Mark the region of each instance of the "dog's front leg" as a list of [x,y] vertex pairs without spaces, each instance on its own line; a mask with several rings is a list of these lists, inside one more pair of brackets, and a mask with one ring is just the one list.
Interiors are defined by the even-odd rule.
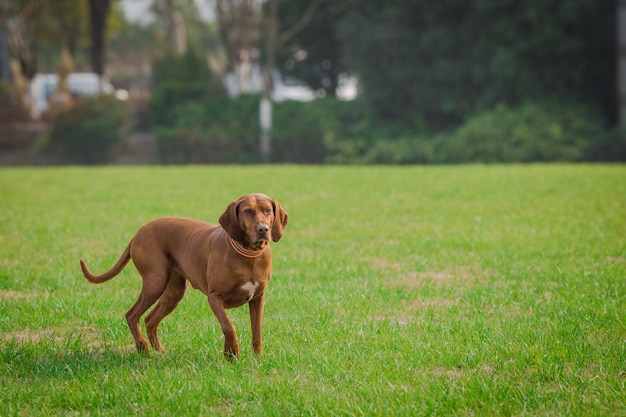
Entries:
[[252,345],[254,350],[258,355],[262,354],[262,323],[264,304],[264,296],[263,294],[258,297],[254,299],[249,302],[249,307],[251,324],[252,334]]
[[212,293],[207,297],[212,310],[219,321],[225,338],[224,347],[224,354],[226,358],[230,359],[239,357],[239,344],[235,327],[226,314],[222,297],[216,293]]

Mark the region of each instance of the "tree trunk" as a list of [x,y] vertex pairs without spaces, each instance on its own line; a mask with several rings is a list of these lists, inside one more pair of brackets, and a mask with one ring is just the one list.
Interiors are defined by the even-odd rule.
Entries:
[[7,45],[12,56],[20,62],[21,72],[29,81],[33,78],[37,72],[37,65],[36,56],[31,49],[31,40],[26,29],[28,23],[40,5],[34,0],[26,1],[17,5],[10,1],[0,0],[0,18]]
[[7,40],[7,36],[5,33],[4,29],[0,24],[0,60],[1,64],[0,73],[0,80],[8,83],[11,79],[10,75],[9,62],[10,57],[8,44]]
[[307,26],[316,10],[326,0],[313,0],[309,2],[306,8],[298,20],[290,27],[282,32],[279,32],[280,28],[280,23],[278,19],[278,14],[279,0],[267,0],[266,4],[265,27],[265,59],[263,71],[263,80],[264,82],[263,93],[260,105],[260,122],[261,126],[260,145],[260,150],[263,161],[268,161],[270,156],[273,124],[272,113],[273,102],[271,97],[273,89],[273,74],[278,46],[283,44]]
[[626,0],[618,0],[617,3],[617,58],[617,83],[618,112],[618,117],[619,125],[626,128]]
[[90,20],[90,27],[92,44],[91,45],[91,62],[92,70],[101,77],[104,75],[105,53],[105,42],[106,23],[111,3],[111,0],[89,0]]
[[166,0],[165,5],[165,16],[169,27],[168,36],[173,47],[174,51],[178,55],[182,55],[186,53],[187,49],[187,32],[184,19],[181,12],[176,7],[173,0]]
[[237,97],[241,94],[249,92],[250,86],[251,63],[254,43],[258,33],[260,7],[258,0],[215,0],[215,11],[219,27],[220,35],[227,59],[226,66],[224,70],[226,87],[231,97]]
[[260,138],[260,150],[262,161],[268,162],[271,150],[271,136],[273,125],[273,118],[272,116],[273,104],[271,95],[273,90],[273,81],[272,74],[275,64],[275,58],[278,38],[278,0],[267,0],[266,31],[265,54],[265,60],[263,70],[263,92],[259,110],[261,131]]

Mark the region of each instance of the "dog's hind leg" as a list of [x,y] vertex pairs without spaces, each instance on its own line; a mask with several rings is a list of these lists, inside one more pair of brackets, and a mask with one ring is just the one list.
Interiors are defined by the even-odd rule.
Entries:
[[148,339],[155,350],[161,351],[165,350],[159,340],[158,335],[158,328],[160,321],[174,310],[184,296],[188,285],[188,281],[178,273],[172,272],[168,283],[164,293],[160,297],[155,307],[148,315],[145,319],[146,328],[148,335]]
[[142,291],[137,301],[126,314],[126,319],[130,330],[133,336],[137,350],[143,353],[149,351],[149,346],[141,331],[140,320],[141,316],[156,302],[165,290],[167,284],[167,280],[160,280],[157,282],[148,278],[144,278],[144,282],[142,287]]

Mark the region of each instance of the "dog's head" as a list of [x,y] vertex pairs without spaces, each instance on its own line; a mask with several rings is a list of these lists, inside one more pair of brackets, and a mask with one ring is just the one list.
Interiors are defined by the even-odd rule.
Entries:
[[229,235],[233,239],[254,250],[259,250],[263,248],[268,244],[270,240],[277,242],[282,236],[285,227],[288,221],[288,215],[277,201],[263,194],[247,194],[235,201],[231,202],[224,212],[220,217],[219,222],[222,227]]

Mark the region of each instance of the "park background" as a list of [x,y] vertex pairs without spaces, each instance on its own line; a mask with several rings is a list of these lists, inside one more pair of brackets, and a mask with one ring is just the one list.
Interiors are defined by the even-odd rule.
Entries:
[[[320,416],[384,415],[389,416],[626,416],[626,178],[621,71],[623,2],[579,0],[566,2],[493,0],[451,1],[264,0],[0,0],[0,73],[0,165],[0,182],[0,416],[122,416],[131,415]],[[252,353],[247,308],[229,310],[243,348],[238,363],[223,359],[221,330],[202,293],[192,290],[159,328],[167,354],[136,354],[123,314],[138,296],[142,280],[132,266],[106,285],[92,286],[80,275],[80,257],[96,271],[109,269],[140,225],[162,216],[183,216],[216,222],[228,203],[247,192],[263,192],[279,200],[291,217],[283,239],[272,245],[273,277],[267,292],[263,358]],[[32,87],[45,73],[68,78],[44,100],[33,102]],[[72,72],[97,80],[96,93],[85,96],[73,90]]]
[[[0,60],[3,81],[0,90],[0,164],[254,163],[258,162],[417,164],[482,162],[625,161],[626,138],[620,117],[624,93],[620,87],[620,55],[624,50],[618,1],[579,0],[551,3],[538,0],[424,1],[294,0],[6,0],[1,3],[2,38]],[[33,107],[30,85],[39,73],[95,72],[121,93],[81,98],[63,86],[47,93],[50,105],[44,113]]]

